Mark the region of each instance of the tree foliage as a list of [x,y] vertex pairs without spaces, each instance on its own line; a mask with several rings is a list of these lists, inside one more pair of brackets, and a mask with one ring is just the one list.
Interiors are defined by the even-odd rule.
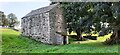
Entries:
[[14,15],[16,14],[11,13],[7,16],[3,13],[5,12],[0,11],[0,26],[4,26],[3,27],[5,26],[14,27],[14,26],[19,24],[19,22],[16,16]]
[[7,19],[5,14],[2,12],[0,14],[0,26],[8,26],[9,24],[9,23],[8,19]]
[[8,16],[9,22],[9,27],[13,27],[20,22],[18,21],[16,15],[12,13],[11,12]]
[[[119,31],[118,30],[120,30],[120,22],[119,24],[120,20],[120,2],[71,2],[67,3],[63,2],[64,3],[60,3],[62,4],[62,8],[64,9],[64,16],[67,22],[68,26],[69,32],[74,31],[78,30],[77,31],[81,34],[82,32],[89,33],[94,30],[98,32],[101,31],[103,31],[105,33],[109,33],[111,29],[112,30],[117,30],[116,32],[117,35]],[[117,38],[120,37],[120,36],[115,37]]]

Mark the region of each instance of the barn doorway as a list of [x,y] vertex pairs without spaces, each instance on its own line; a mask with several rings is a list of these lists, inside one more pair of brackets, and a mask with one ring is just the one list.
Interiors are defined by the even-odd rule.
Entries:
[[63,43],[64,45],[67,44],[67,37],[65,36],[63,36]]

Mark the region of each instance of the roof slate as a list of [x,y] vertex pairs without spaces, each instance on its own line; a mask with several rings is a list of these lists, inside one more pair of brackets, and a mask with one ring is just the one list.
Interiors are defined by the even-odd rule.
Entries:
[[38,14],[44,13],[49,11],[58,5],[58,4],[59,3],[55,4],[44,7],[34,10],[31,11],[31,12],[24,16],[25,17],[26,17]]

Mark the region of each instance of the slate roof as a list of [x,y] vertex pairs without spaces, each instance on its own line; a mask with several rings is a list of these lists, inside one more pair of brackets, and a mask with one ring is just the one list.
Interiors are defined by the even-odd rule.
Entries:
[[59,3],[55,4],[44,7],[34,10],[33,10],[29,13],[22,18],[26,17],[38,14],[47,12],[54,8],[54,7],[58,5],[58,4]]

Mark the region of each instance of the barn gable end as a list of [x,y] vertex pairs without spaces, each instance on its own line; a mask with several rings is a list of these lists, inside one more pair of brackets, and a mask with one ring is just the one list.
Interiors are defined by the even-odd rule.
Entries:
[[[53,44],[64,44],[64,42],[65,40],[67,44],[68,43],[68,39],[66,36],[62,36],[62,35],[55,32],[65,33],[67,36],[66,24],[63,16],[62,15],[62,10],[59,6],[59,4],[55,4],[45,7],[37,9],[32,11],[22,18],[22,26],[21,24],[22,28],[22,35],[26,36],[30,36],[34,39],[38,41],[40,41],[44,43]],[[64,38],[65,37],[67,38]]]

